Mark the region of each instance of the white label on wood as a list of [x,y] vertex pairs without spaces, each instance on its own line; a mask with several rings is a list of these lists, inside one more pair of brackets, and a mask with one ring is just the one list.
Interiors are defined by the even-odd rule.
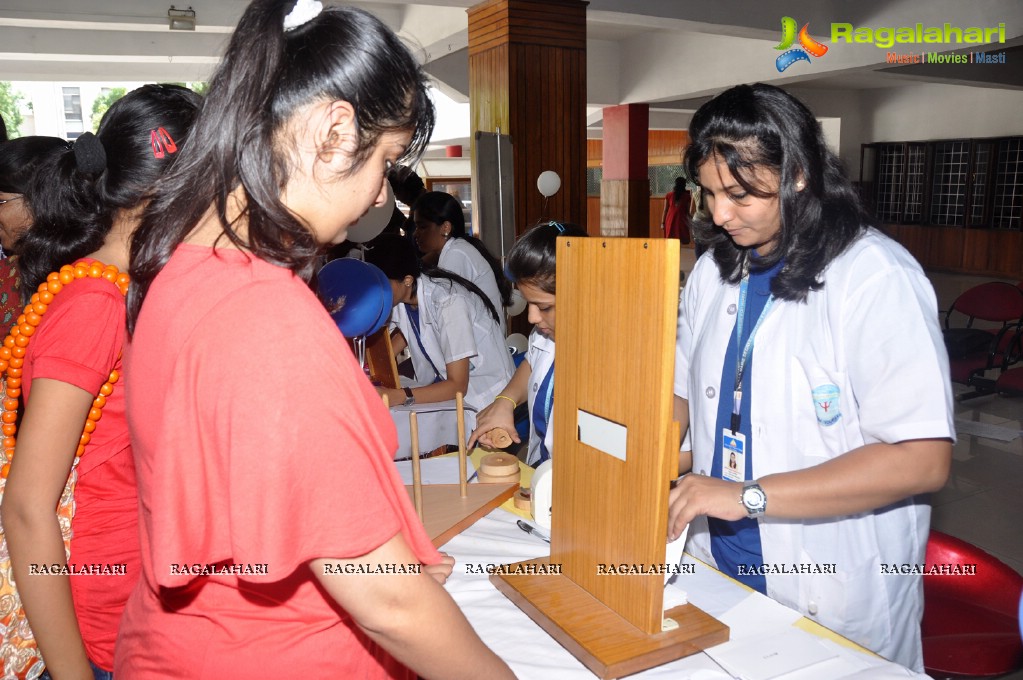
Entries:
[[627,430],[625,426],[581,410],[577,410],[577,421],[578,441],[624,461],[626,460],[627,437]]

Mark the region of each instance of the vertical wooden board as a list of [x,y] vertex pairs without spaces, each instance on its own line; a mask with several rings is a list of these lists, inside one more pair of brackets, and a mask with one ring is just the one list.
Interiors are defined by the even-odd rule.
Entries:
[[369,369],[371,378],[385,388],[396,389],[401,386],[395,357],[390,339],[389,330],[386,325],[366,339],[366,362]]
[[[599,573],[598,565],[654,565],[664,563],[668,484],[677,463],[677,427],[671,422],[679,261],[677,244],[660,239],[559,238],[557,253],[558,315],[554,411],[554,496],[551,562],[562,563],[565,575],[636,627],[651,634],[661,631],[663,575],[608,575]],[[627,427],[628,441],[625,461],[579,442],[576,424],[579,409]]]

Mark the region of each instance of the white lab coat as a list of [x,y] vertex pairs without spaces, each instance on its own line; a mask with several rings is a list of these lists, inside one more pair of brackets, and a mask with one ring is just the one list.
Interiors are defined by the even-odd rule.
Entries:
[[[532,465],[538,463],[541,457],[540,440],[533,426],[533,410],[535,399],[541,384],[554,361],[555,349],[554,341],[533,330],[530,335],[525,361],[529,363],[531,370],[527,395],[528,412],[530,421],[530,431],[526,463]],[[548,421],[548,426],[544,440],[547,449],[553,456],[553,444],[554,432],[552,411]]]
[[[925,438],[955,438],[948,358],[941,338],[935,294],[919,265],[904,248],[873,230],[853,244],[824,271],[825,288],[809,294],[807,303],[776,302],[756,336],[752,361],[753,478],[817,465],[865,444]],[[759,519],[764,564],[835,564],[836,574],[766,575],[768,595],[891,660],[922,671],[919,623],[924,609],[921,577],[882,575],[880,564],[923,564],[931,514],[927,497],[916,497],[859,515],[817,520],[793,520],[765,517]],[[735,324],[738,285],[724,285],[709,254],[699,260],[685,289],[680,309],[676,359],[675,393],[689,400],[693,470],[704,475],[711,469],[722,367],[726,346]],[[714,565],[705,517],[693,521],[686,549],[699,558]],[[837,386],[838,397],[828,399],[826,412],[811,393],[832,395]]]
[[[423,353],[416,339],[405,305],[399,303],[392,318],[392,325],[400,329],[407,342],[417,378],[416,385],[430,385],[436,377],[430,359],[442,379],[446,379],[446,364],[465,358],[470,360],[469,386],[464,398],[467,404],[478,410],[490,404],[511,378],[514,366],[499,326],[478,296],[445,279],[433,279],[421,275],[417,281],[417,295],[420,323],[420,334],[429,359]],[[467,432],[475,426],[475,416],[466,411]]]
[[501,296],[493,270],[483,256],[471,243],[461,238],[450,238],[445,244],[441,251],[438,261],[438,267],[457,274],[479,287],[492,303],[500,318],[500,326],[502,335],[506,334],[505,312]]

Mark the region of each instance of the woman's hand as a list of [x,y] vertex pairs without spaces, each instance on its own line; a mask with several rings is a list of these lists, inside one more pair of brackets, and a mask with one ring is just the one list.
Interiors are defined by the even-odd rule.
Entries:
[[394,389],[377,386],[375,388],[378,394],[382,397],[386,397],[388,406],[399,406],[404,404],[406,397],[404,390],[400,389]]
[[520,443],[521,440],[515,428],[514,417],[514,410],[515,406],[512,401],[507,398],[496,398],[494,402],[482,410],[477,415],[476,427],[471,434],[467,444],[467,448],[472,448],[477,442],[485,447],[498,448],[489,434],[496,428],[500,428],[505,431],[515,443]]
[[695,517],[703,515],[724,520],[734,521],[747,517],[747,512],[741,501],[742,484],[697,474],[686,474],[678,480],[669,495],[668,540],[674,541]]
[[423,571],[435,579],[439,584],[443,585],[452,572],[455,558],[445,553],[440,553],[442,557],[442,561],[437,564],[423,566]]

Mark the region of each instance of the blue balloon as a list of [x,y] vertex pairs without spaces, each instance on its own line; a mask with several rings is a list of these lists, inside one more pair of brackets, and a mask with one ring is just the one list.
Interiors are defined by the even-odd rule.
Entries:
[[374,265],[370,265],[378,276],[378,283],[381,287],[381,289],[386,290],[386,300],[381,309],[380,316],[378,317],[374,331],[384,326],[390,319],[393,303],[393,293],[390,282],[385,273]]
[[392,304],[392,293],[389,281],[380,269],[365,262],[350,258],[341,258],[329,262],[319,270],[317,284],[319,297],[344,336],[353,337],[370,335],[383,326],[389,315]]

